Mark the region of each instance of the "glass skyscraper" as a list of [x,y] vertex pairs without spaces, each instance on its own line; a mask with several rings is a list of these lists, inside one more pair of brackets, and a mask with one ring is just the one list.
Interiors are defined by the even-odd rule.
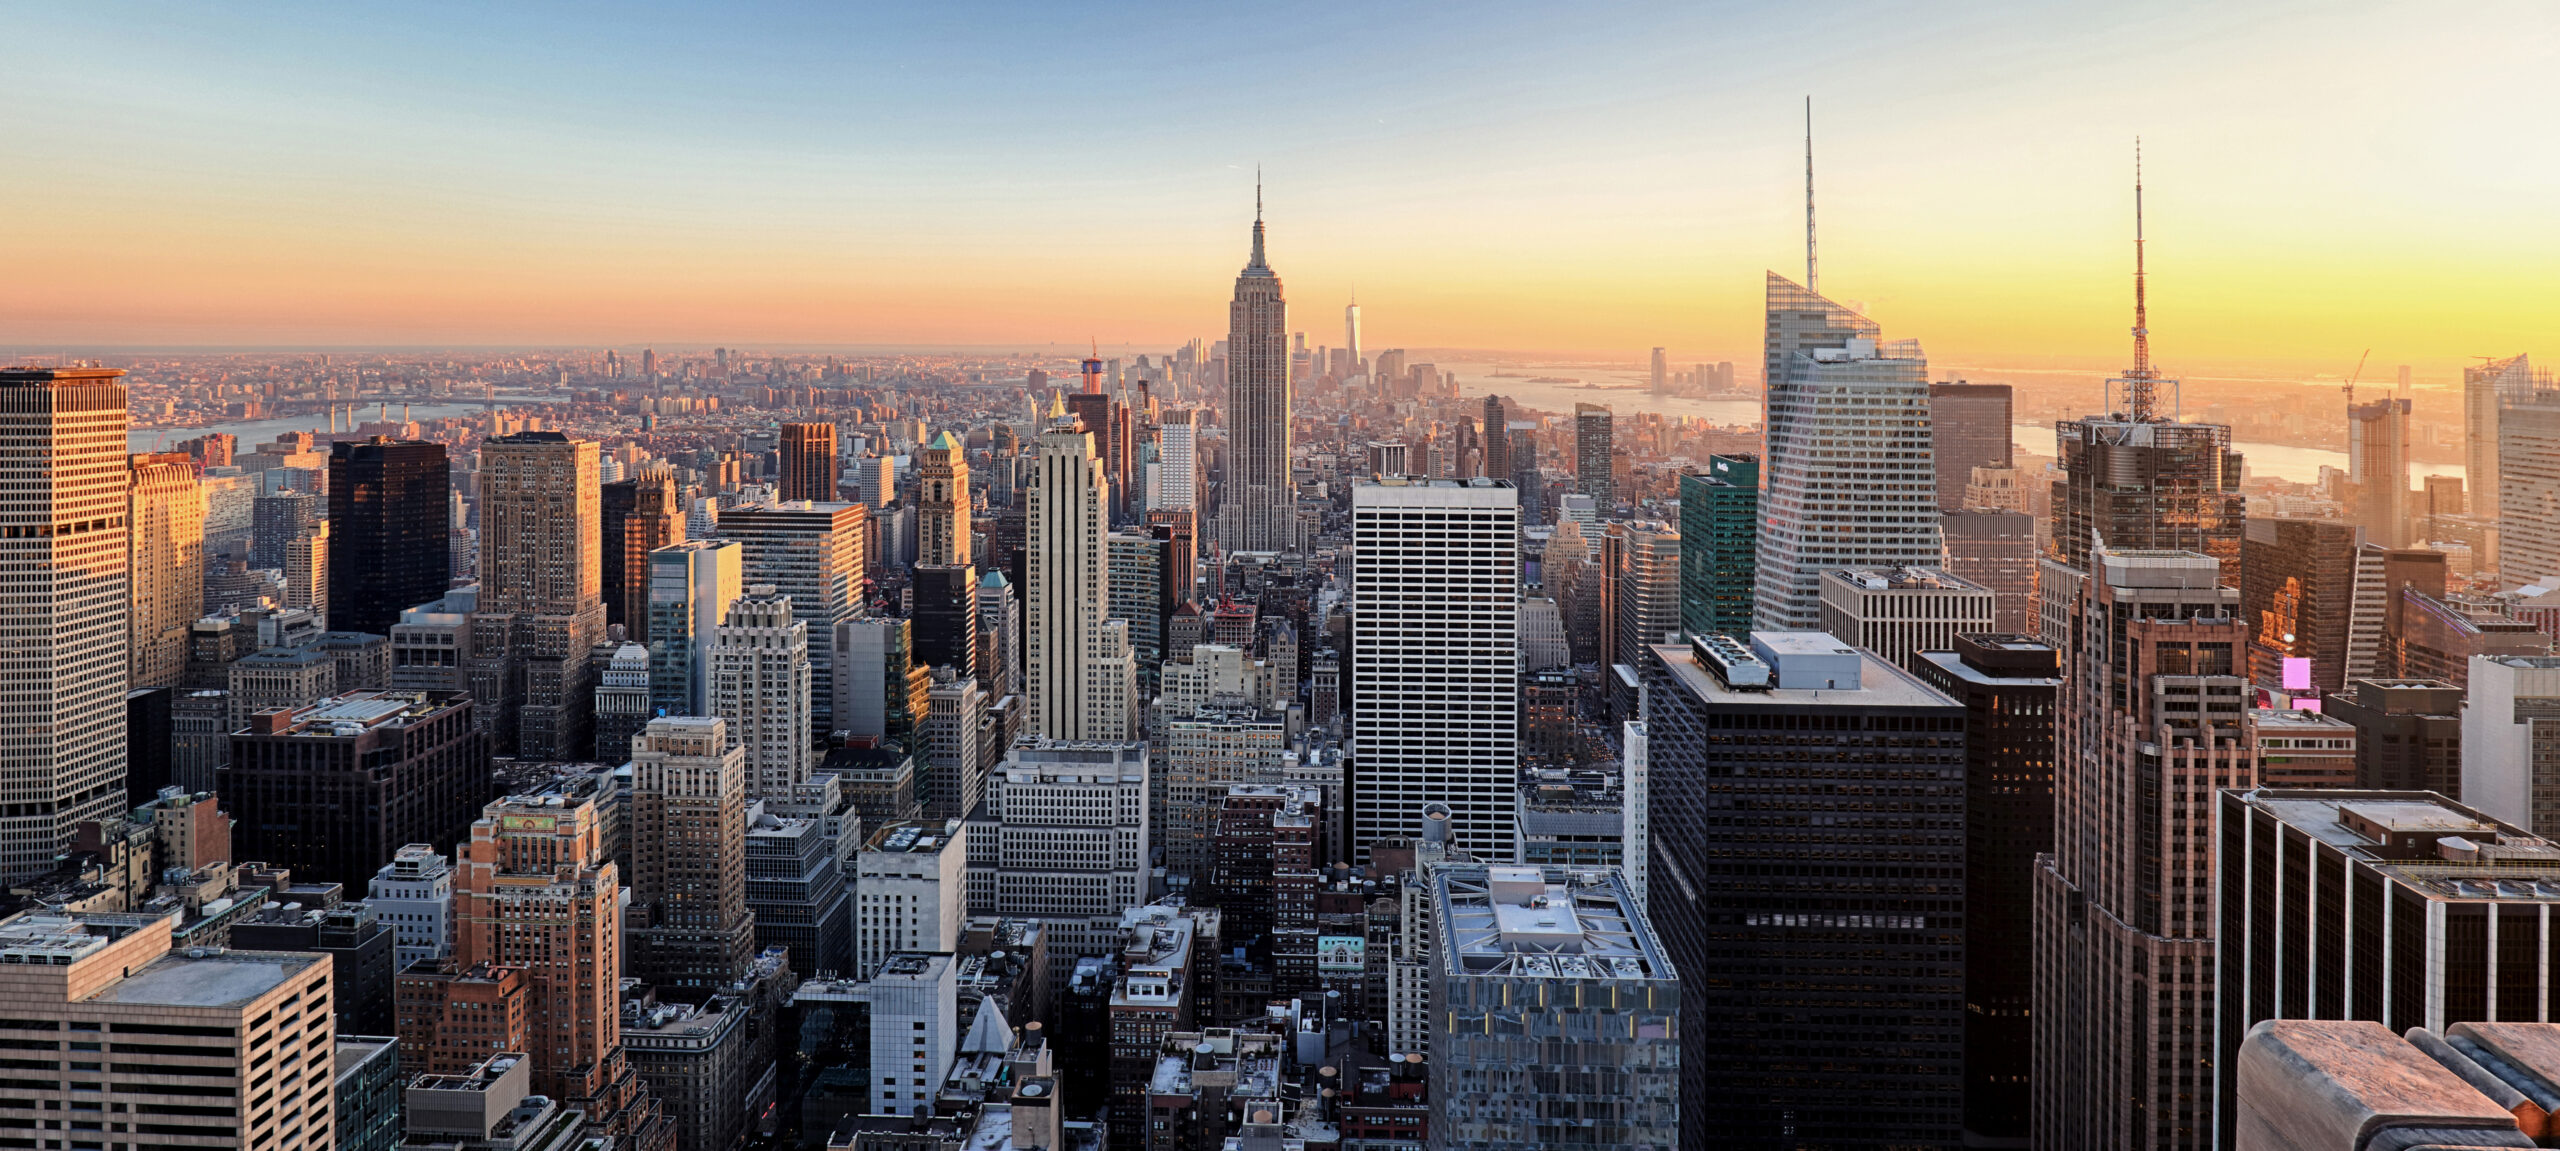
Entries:
[[1755,549],[1758,532],[1759,456],[1749,454],[1711,455],[1705,472],[1684,472],[1680,479],[1681,596],[1680,615],[1682,628],[1691,635],[1746,632],[1750,627],[1754,600]]

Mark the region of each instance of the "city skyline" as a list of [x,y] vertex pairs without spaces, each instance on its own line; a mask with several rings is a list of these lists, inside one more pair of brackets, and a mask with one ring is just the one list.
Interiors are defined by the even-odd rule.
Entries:
[[[1166,343],[1211,333],[1255,164],[1265,166],[1300,300],[1326,314],[1360,290],[1368,345],[1616,352],[1668,345],[1676,361],[1750,359],[1756,272],[1801,269],[1799,100],[1813,93],[1829,295],[1891,316],[1944,362],[2102,369],[2121,357],[2125,156],[2134,135],[2149,141],[2156,323],[2169,369],[2339,370],[2358,346],[2441,378],[2467,360],[2548,342],[2529,269],[2560,253],[2560,231],[2533,210],[2560,181],[2553,162],[2501,150],[2497,124],[2459,111],[2490,101],[2521,112],[2554,99],[2495,61],[2547,47],[2550,34],[2479,35],[2497,13],[2425,14],[2362,5],[2306,26],[2287,9],[1909,15],[1881,9],[1806,17],[1748,8],[1560,14],[1498,8],[1458,35],[1423,12],[1295,12],[1242,62],[1271,71],[1280,99],[1230,84],[1228,56],[1185,49],[1241,33],[1219,14],[1119,10],[968,23],[959,15],[845,17],[780,9],[720,23],[679,9],[595,28],[536,13],[462,12],[400,26],[278,11],[270,21],[166,22],[149,38],[96,14],[19,14],[12,39],[43,47],[0,138],[51,163],[46,178],[0,184],[29,256],[66,265],[43,285],[0,290],[0,344],[30,353],[141,345],[912,344]],[[2386,47],[2402,64],[2389,108],[2353,67]],[[1074,273],[1073,292],[1010,292],[1028,262]],[[1250,112],[1262,127],[1249,142],[1213,128]],[[1096,60],[1094,82],[1039,63]],[[125,64],[92,77],[69,65],[104,55]],[[542,77],[508,63],[542,54]]]

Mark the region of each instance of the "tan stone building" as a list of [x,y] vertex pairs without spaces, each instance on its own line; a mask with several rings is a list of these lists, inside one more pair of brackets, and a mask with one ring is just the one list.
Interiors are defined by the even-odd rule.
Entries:
[[131,455],[127,507],[129,615],[129,688],[177,686],[184,672],[192,623],[203,614],[205,498],[192,458],[184,453]]

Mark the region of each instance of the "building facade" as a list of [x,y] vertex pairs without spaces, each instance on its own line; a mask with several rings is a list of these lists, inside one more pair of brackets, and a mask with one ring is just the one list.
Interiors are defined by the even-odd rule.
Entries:
[[653,719],[633,743],[630,811],[632,877],[624,930],[628,973],[655,986],[662,997],[698,1001],[744,976],[754,954],[754,920],[746,902],[745,827],[748,792],[745,749],[734,745],[721,718],[664,717]]
[[490,798],[486,739],[473,723],[471,699],[444,693],[365,691],[341,695],[308,707],[260,712],[231,737],[230,762],[216,771],[216,789],[235,821],[233,841],[238,858],[264,861],[312,879],[359,888],[408,844],[457,842]]
[[438,443],[393,440],[377,436],[364,441],[332,443],[329,464],[328,604],[333,628],[387,636],[403,610],[442,598],[450,583],[451,487],[445,447]]
[[1863,648],[1898,666],[1911,667],[1918,652],[1954,650],[1959,635],[1989,633],[1996,623],[1995,593],[1943,570],[1920,568],[1895,569],[1843,569],[1823,572],[1820,603],[1822,630],[1844,642]]
[[809,777],[815,757],[811,728],[812,675],[806,623],[795,618],[789,598],[768,585],[756,584],[730,605],[709,656],[711,713],[724,721],[730,746],[745,752],[746,791],[751,798],[786,798]]
[[1704,472],[1683,472],[1680,482],[1681,624],[1690,635],[1746,632],[1751,624],[1755,581],[1759,491],[1759,456],[1747,454],[1710,455]]
[[1227,400],[1225,407],[1227,465],[1220,503],[1220,542],[1226,551],[1278,552],[1298,549],[1295,488],[1292,478],[1293,406],[1285,300],[1282,283],[1266,261],[1264,228],[1258,202],[1250,258],[1236,280],[1226,344]]
[[477,704],[496,710],[490,725],[498,751],[536,760],[573,760],[591,750],[592,650],[606,637],[601,572],[599,453],[597,445],[556,432],[521,432],[484,440],[480,452],[480,595],[472,621],[473,696]]
[[129,493],[126,506],[127,574],[130,623],[128,686],[134,688],[176,687],[183,678],[192,624],[203,615],[206,509],[204,492],[191,457],[183,453],[130,456]]

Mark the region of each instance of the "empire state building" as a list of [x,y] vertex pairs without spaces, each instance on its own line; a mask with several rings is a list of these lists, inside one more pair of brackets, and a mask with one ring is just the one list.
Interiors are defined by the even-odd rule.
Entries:
[[1220,540],[1228,551],[1286,551],[1299,549],[1295,493],[1291,478],[1291,385],[1283,286],[1265,259],[1264,232],[1258,195],[1250,261],[1236,280],[1227,345],[1228,397],[1226,416],[1229,450],[1220,517]]

